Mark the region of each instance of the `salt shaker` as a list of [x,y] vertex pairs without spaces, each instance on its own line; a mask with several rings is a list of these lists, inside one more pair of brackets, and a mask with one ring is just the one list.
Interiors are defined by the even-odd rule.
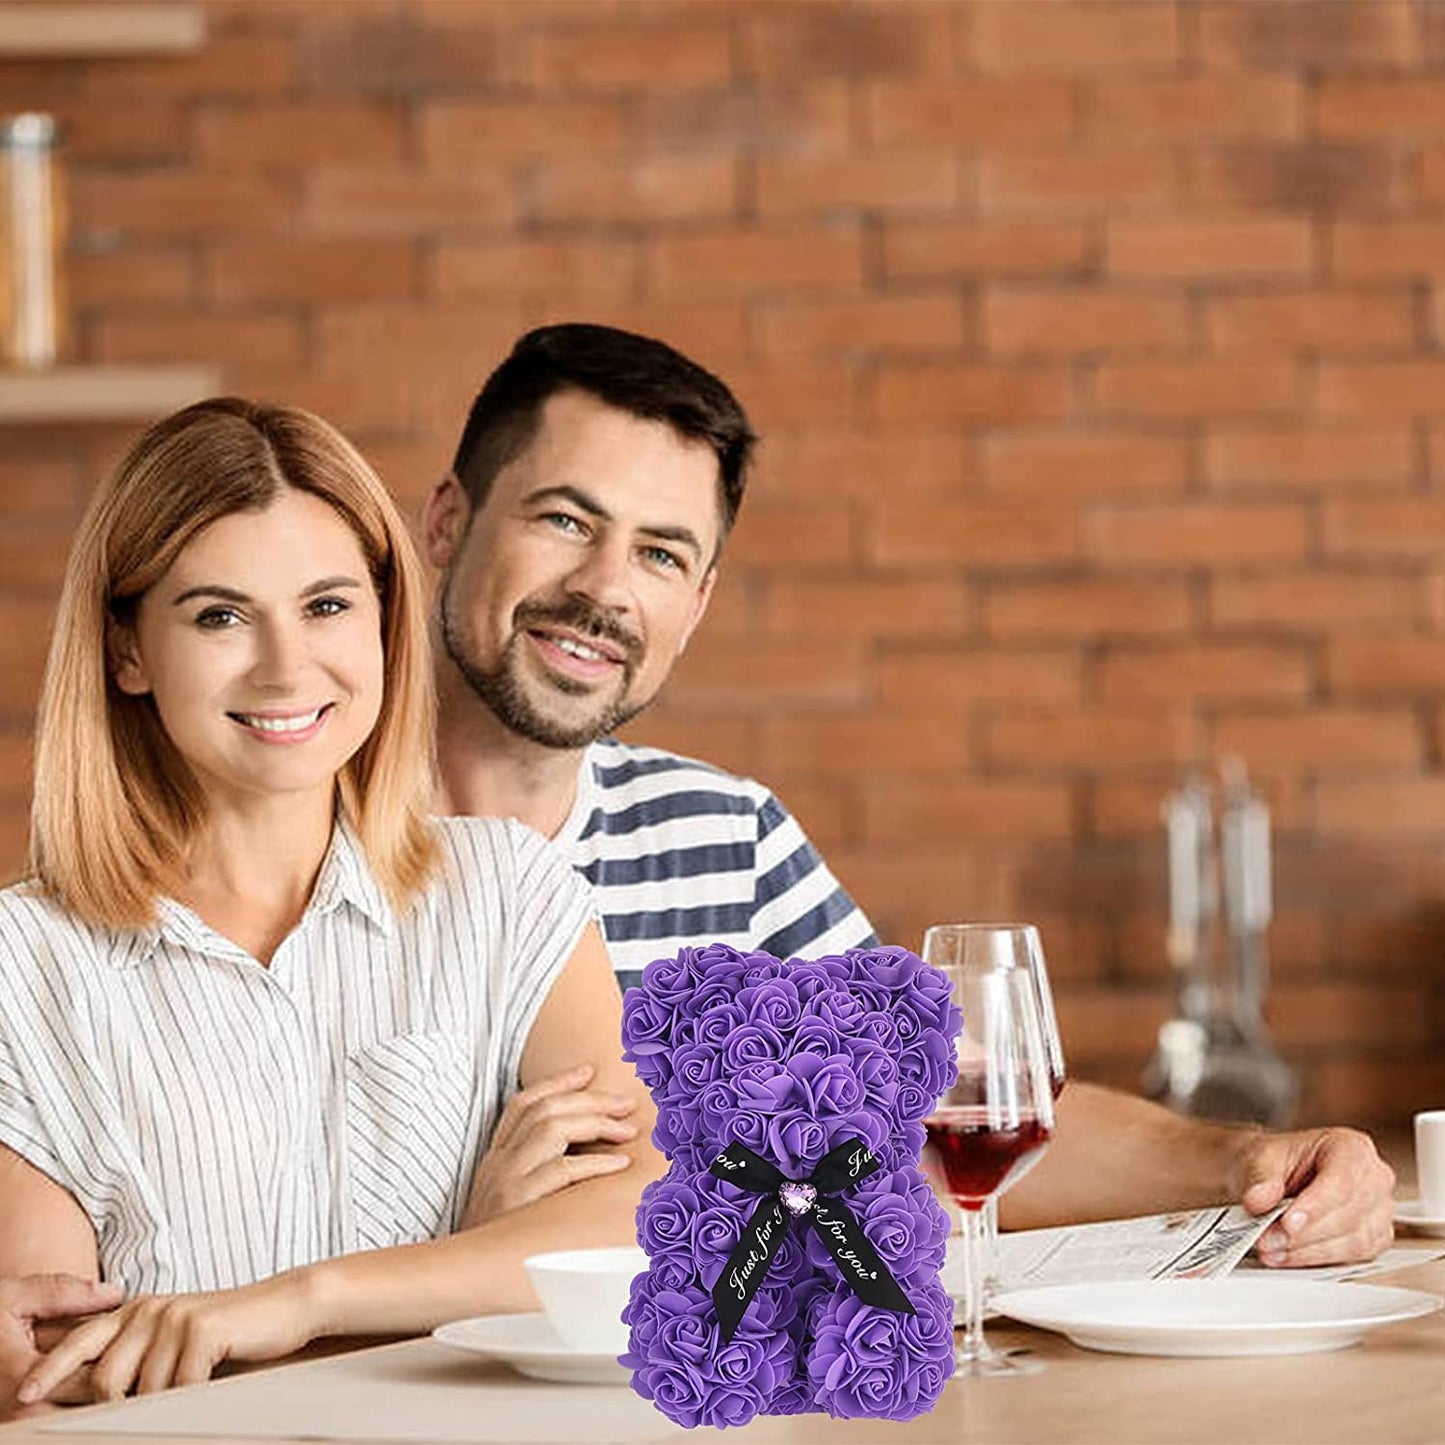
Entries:
[[54,363],[60,350],[62,320],[60,262],[64,240],[64,216],[55,151],[55,122],[50,115],[23,112],[0,120],[0,358],[10,367],[44,367]]

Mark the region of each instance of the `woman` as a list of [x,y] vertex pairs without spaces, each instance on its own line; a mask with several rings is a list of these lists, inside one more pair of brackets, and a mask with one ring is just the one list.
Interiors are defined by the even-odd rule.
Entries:
[[[537,1249],[629,1239],[639,1186],[663,1165],[647,1143],[651,1105],[619,1057],[620,998],[581,883],[541,839],[513,822],[427,818],[431,700],[419,571],[402,523],[373,472],[337,432],[308,413],[221,398],[191,407],[151,429],[98,491],[74,546],[59,607],[38,726],[31,879],[0,897],[0,1276],[55,1270],[123,1283],[129,1303],[79,1326],[30,1372],[17,1397],[41,1399],[84,1363],[100,1396],[203,1380],[220,1359],[272,1359],[323,1333],[412,1333],[457,1316],[534,1307],[520,1259]],[[590,1107],[610,1116],[594,1131],[621,1147],[609,1156],[568,1156],[577,1187],[488,1218],[488,1200],[505,1196],[476,1164],[517,1086],[576,1099],[577,1065],[596,1071]]]

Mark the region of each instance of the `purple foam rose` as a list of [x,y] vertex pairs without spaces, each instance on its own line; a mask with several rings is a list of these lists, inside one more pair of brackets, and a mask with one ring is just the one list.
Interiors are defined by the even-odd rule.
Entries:
[[716,1048],[705,1044],[693,1043],[674,1050],[672,1057],[672,1076],[668,1084],[668,1093],[681,1100],[691,1100],[700,1094],[704,1088],[720,1076],[721,1062]]
[[794,1057],[806,1054],[812,1054],[822,1058],[829,1057],[839,1050],[839,1032],[833,1024],[815,1016],[802,1018],[792,1033],[788,1046],[789,1056]]
[[797,990],[790,980],[780,977],[766,980],[745,988],[738,995],[738,1003],[750,1020],[764,1024],[777,1031],[785,1031],[795,1027],[801,1015],[802,1007]]
[[835,1118],[856,1112],[865,1102],[864,1091],[849,1056],[839,1052],[823,1057],[813,1054],[803,1054],[791,1058],[786,1065],[788,1074],[797,1080],[803,1096],[802,1102],[818,1118]]
[[901,990],[910,986],[918,973],[927,967],[919,957],[906,949],[894,946],[885,946],[874,949],[850,951],[850,956],[856,968],[861,969],[870,980],[892,990]]
[[677,1252],[689,1253],[693,1222],[700,1209],[698,1193],[689,1184],[665,1177],[653,1189],[639,1219],[639,1244],[652,1256]]
[[854,992],[837,989],[830,989],[815,994],[806,1001],[803,1012],[805,1017],[816,1017],[839,1033],[852,1032],[858,1020],[866,1011],[862,1001]]
[[891,1016],[885,1012],[874,1010],[864,1014],[857,1022],[854,1030],[856,1037],[876,1044],[890,1053],[896,1052],[899,1046],[898,1029]]
[[641,977],[643,988],[652,998],[674,1010],[689,997],[696,984],[697,977],[690,965],[688,952],[684,951],[680,956],[656,959],[644,967]]
[[733,1003],[711,1009],[691,1022],[692,1036],[696,1044],[720,1049],[735,1031],[745,1023],[743,1011]]
[[940,1098],[955,1079],[957,1070],[954,1049],[949,1040],[935,1030],[928,1030],[920,1035],[914,1042],[899,1053],[897,1063],[897,1075],[900,1081],[916,1085],[933,1099]]
[[787,1044],[782,1033],[764,1020],[753,1019],[735,1029],[723,1048],[722,1059],[726,1071],[737,1071],[750,1064],[762,1061],[779,1061],[787,1055]]
[[827,1149],[827,1134],[823,1125],[810,1114],[801,1110],[791,1110],[769,1120],[766,1156],[774,1160],[783,1173],[791,1178],[802,1178],[810,1174]]
[[805,1084],[794,1069],[792,1060],[786,1065],[771,1060],[749,1064],[736,1072],[731,1082],[740,1108],[749,1109],[764,1113],[776,1113],[797,1105],[806,1105],[809,1101]]
[[632,1063],[641,1057],[668,1051],[671,1046],[676,1012],[664,1002],[651,996],[644,988],[629,989],[623,1000],[622,1039],[624,1046],[623,1058]]

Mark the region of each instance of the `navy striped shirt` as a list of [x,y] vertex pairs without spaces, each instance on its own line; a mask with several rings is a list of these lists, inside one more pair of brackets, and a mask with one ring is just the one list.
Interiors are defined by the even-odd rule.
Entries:
[[606,739],[593,744],[582,759],[576,801],[555,840],[592,885],[608,948],[624,986],[652,959],[675,954],[681,946],[723,942],[745,949],[763,949],[780,957],[820,955],[876,942],[868,921],[846,893],[794,819],[772,793],[757,782],[666,751]]

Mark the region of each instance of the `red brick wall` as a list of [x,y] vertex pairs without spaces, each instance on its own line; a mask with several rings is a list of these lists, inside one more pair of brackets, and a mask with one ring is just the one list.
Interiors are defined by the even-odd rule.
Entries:
[[[1272,1018],[1284,1050],[1306,1071],[1308,1115],[1381,1120],[1445,1099],[1439,972],[1445,933],[1445,308],[1445,5],[1394,0],[886,3],[384,0],[213,3],[211,41],[190,58],[0,64],[4,105],[54,108],[70,128],[76,350],[89,360],[217,359],[230,387],[312,404],[353,433],[405,499],[418,498],[443,464],[472,391],[517,330],[548,318],[591,317],[663,334],[723,371],[754,411],[768,442],[708,625],[643,734],[767,778],[793,804],[886,936],[913,944],[928,920],[1021,914],[1043,923],[1077,1072],[1132,1083],[1166,1009],[1158,801],[1189,762],[1237,751],[1270,792],[1279,826]],[[19,858],[30,711],[66,537],[89,484],[123,433],[13,429],[0,441],[0,852]]]

